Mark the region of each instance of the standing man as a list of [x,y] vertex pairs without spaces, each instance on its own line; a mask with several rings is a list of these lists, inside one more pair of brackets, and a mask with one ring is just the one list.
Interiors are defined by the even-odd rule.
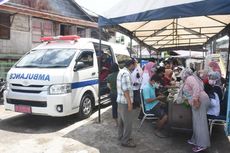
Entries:
[[138,61],[137,60],[133,58],[133,60],[135,64],[135,68],[131,74],[131,80],[132,78],[133,87],[132,85],[134,95],[133,104],[133,109],[137,108],[135,107],[140,107],[140,88],[142,80],[142,70],[138,64]]
[[117,93],[118,113],[118,138],[121,142],[121,145],[125,147],[136,147],[136,145],[133,141],[131,137],[132,131],[132,125],[133,115],[132,111],[133,107],[133,92],[132,87],[131,72],[135,69],[135,65],[134,61],[130,59],[131,60],[126,61],[125,66],[124,68],[119,71],[117,78]]
[[107,77],[107,84],[110,89],[110,97],[112,105],[112,116],[115,121],[116,125],[117,126],[118,126],[117,115],[118,117],[117,112],[117,101],[116,103],[117,97],[117,76],[119,71],[119,67],[117,63],[113,63],[112,67],[111,65],[111,70],[109,71],[113,72]]

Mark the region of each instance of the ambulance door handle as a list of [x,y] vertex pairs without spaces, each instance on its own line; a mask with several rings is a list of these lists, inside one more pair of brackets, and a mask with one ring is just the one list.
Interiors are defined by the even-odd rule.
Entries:
[[96,74],[94,71],[92,74],[92,76]]

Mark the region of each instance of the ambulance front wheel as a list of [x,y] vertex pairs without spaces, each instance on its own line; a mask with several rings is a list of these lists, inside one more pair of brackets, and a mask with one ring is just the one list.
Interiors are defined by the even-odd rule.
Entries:
[[80,106],[80,110],[79,114],[80,118],[88,118],[92,113],[93,103],[93,99],[91,95],[90,94],[86,94],[82,97]]

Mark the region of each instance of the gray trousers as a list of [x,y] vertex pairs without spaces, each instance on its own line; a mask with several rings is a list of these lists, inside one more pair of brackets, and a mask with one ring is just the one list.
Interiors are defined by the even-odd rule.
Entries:
[[132,126],[133,114],[132,110],[130,113],[128,110],[128,105],[126,104],[122,104],[118,103],[118,138],[121,142],[123,144],[127,144],[129,140],[131,138],[132,130]]

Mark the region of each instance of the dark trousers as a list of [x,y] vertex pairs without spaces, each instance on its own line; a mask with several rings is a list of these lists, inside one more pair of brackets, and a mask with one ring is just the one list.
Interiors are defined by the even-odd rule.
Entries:
[[133,90],[134,97],[132,98],[134,98],[133,101],[133,108],[140,107],[141,100],[140,97],[140,90]]
[[110,93],[110,97],[112,105],[112,117],[115,119],[117,119],[117,115],[118,117],[117,112],[117,104],[116,100],[117,98],[117,94],[115,93]]

